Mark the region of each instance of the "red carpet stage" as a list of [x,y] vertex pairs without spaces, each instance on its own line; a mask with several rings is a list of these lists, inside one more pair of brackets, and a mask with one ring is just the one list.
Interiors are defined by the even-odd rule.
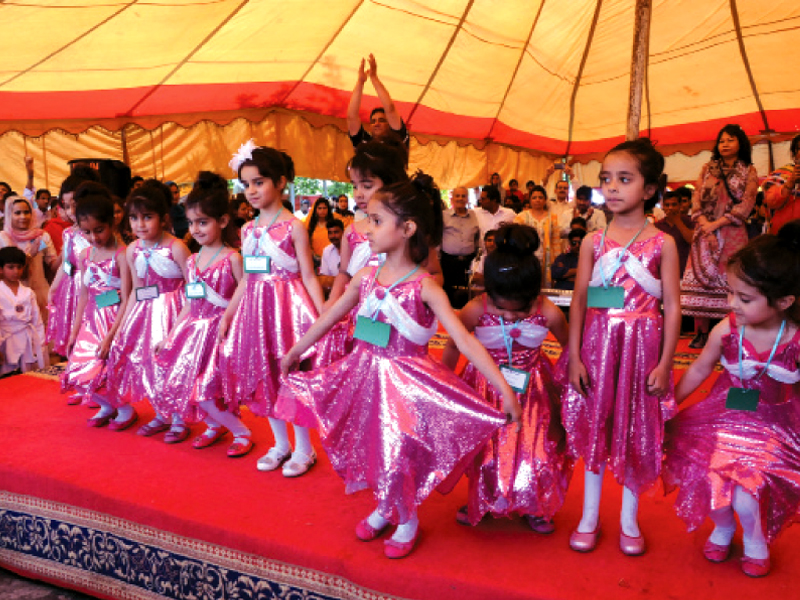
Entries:
[[[677,598],[730,599],[797,597],[800,568],[800,526],[789,530],[773,547],[773,573],[764,580],[752,580],[741,574],[737,558],[715,566],[700,555],[711,524],[689,535],[671,509],[671,500],[657,492],[642,499],[640,522],[650,550],[641,558],[624,557],[617,547],[620,488],[607,478],[602,508],[603,536],[597,551],[584,556],[568,549],[568,535],[579,519],[583,481],[579,470],[552,536],[538,536],[520,520],[485,521],[473,529],[455,523],[455,510],[465,502],[466,486],[463,480],[449,496],[433,495],[420,511],[422,539],[416,551],[405,560],[391,561],[383,557],[382,542],[364,543],[355,539],[354,526],[373,509],[369,492],[348,496],[322,453],[317,467],[297,481],[255,470],[256,459],[269,448],[268,423],[245,415],[257,443],[254,453],[240,460],[225,457],[226,443],[196,451],[188,442],[174,446],[136,436],[133,429],[119,433],[86,427],[87,408],[67,406],[55,381],[27,374],[0,380],[0,565],[21,574],[105,598],[246,599],[411,598],[444,600],[550,598]],[[741,542],[737,536],[734,556],[741,556]],[[139,406],[144,420],[153,413]]]

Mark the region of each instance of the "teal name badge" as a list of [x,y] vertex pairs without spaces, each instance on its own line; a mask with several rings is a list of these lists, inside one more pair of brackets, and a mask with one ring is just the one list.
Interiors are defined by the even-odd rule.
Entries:
[[136,288],[136,298],[137,302],[153,300],[159,296],[159,290],[157,285],[151,285],[149,286],[144,286]]
[[530,373],[504,364],[499,366],[501,373],[510,387],[517,393],[524,393],[527,391],[530,379]]
[[115,305],[120,303],[121,301],[119,293],[117,290],[110,290],[100,294],[96,298],[96,304],[98,308],[103,308]]
[[624,288],[619,286],[588,286],[587,306],[591,308],[624,308]]
[[733,410],[741,410],[755,412],[757,409],[759,401],[759,391],[754,389],[746,389],[731,387],[727,393],[725,408]]
[[374,321],[370,318],[359,315],[357,321],[355,330],[353,335],[355,339],[361,340],[382,348],[386,348],[388,344],[391,331],[391,325],[380,321]]
[[186,284],[185,289],[185,294],[187,298],[192,299],[199,299],[206,298],[206,287],[204,282],[194,282]]
[[271,262],[269,256],[257,256],[249,255],[244,257],[244,270],[248,273],[271,273]]
[[66,259],[63,263],[63,269],[66,274],[71,277],[73,273],[74,269],[74,266],[67,260]]

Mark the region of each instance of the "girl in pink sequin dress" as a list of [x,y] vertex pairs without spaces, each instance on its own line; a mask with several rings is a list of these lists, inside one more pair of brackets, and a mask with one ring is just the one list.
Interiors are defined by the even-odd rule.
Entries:
[[730,258],[727,273],[731,314],[713,329],[703,353],[688,369],[676,387],[677,401],[682,402],[710,375],[719,360],[724,369],[706,399],[686,408],[668,426],[664,480],[667,488],[679,487],[675,510],[693,531],[709,516],[716,526],[702,549],[707,560],[720,563],[728,558],[736,525],[735,512],[742,526],[744,549],[741,566],[745,574],[757,578],[770,571],[769,545],[787,527],[800,518],[800,319],[800,220],[785,224],[777,236],[761,235]]
[[624,486],[620,524],[620,548],[626,555],[641,555],[646,549],[637,521],[639,495],[657,482],[661,471],[664,422],[674,414],[675,404],[672,389],[672,361],[679,334],[680,311],[679,260],[674,240],[657,229],[645,219],[646,205],[654,204],[665,160],[645,138],[619,144],[606,155],[600,175],[603,195],[614,218],[606,229],[587,236],[581,247],[575,288],[570,311],[569,384],[563,403],[563,420],[571,453],[585,462],[584,515],[569,541],[572,549],[583,552],[594,550],[599,534],[599,507],[604,469],[608,466],[619,484]]
[[[282,206],[281,197],[286,185],[294,179],[294,163],[287,154],[268,147],[257,147],[249,140],[232,159],[231,164],[245,188],[245,195],[252,206],[261,212],[256,219],[245,224],[241,231],[245,273],[220,323],[219,336],[223,343],[220,363],[226,404],[231,410],[245,404],[255,415],[268,418],[276,443],[257,463],[258,470],[271,471],[283,465],[282,473],[288,477],[302,476],[317,460],[306,428],[295,424],[295,449],[290,446],[286,422],[274,416],[274,405],[279,387],[280,359],[298,341],[316,319],[323,304],[323,292],[314,271],[308,234],[303,224]],[[246,453],[253,446],[248,433],[237,435],[228,454],[239,455]]]
[[235,409],[227,410],[222,389],[222,376],[219,366],[218,330],[220,321],[243,274],[242,257],[232,246],[238,242],[238,233],[232,224],[229,212],[227,181],[220,176],[209,172],[201,172],[185,202],[189,231],[202,249],[188,258],[187,268],[186,301],[168,336],[156,346],[158,375],[157,393],[152,401],[158,414],[169,415],[173,424],[163,440],[167,443],[178,443],[190,435],[186,422],[193,423],[203,417],[208,429],[193,441],[194,448],[205,448],[220,440],[229,430],[234,435],[249,435],[249,431],[238,418]]
[[100,410],[88,421],[88,426],[97,427],[106,425],[116,415],[116,410],[105,398],[106,376],[106,360],[115,335],[122,323],[131,288],[131,279],[125,255],[125,246],[120,244],[113,226],[114,218],[113,203],[109,196],[101,193],[92,193],[80,199],[76,207],[76,221],[83,235],[91,245],[79,255],[76,266],[80,269],[81,284],[73,327],[68,344],[69,362],[61,379],[62,391],[75,390],[86,400],[91,400],[100,406]]
[[[469,483],[468,504],[458,512],[458,523],[476,525],[487,513],[495,517],[523,516],[534,531],[546,534],[553,532],[552,516],[562,507],[572,472],[572,461],[566,453],[566,434],[561,423],[560,398],[564,388],[554,377],[552,364],[542,349],[542,343],[551,331],[562,346],[566,346],[568,335],[567,323],[562,311],[548,299],[539,295],[542,278],[539,260],[534,254],[540,243],[535,229],[521,224],[500,227],[495,236],[497,247],[487,258],[484,269],[486,292],[469,302],[458,315],[467,330],[471,331],[509,378],[517,378],[515,389],[523,409],[521,429],[504,428],[496,431],[468,469]],[[482,395],[486,404],[501,409],[502,398],[475,366],[469,363],[461,376],[463,380]],[[452,340],[448,340],[442,361],[454,370],[460,354]]]
[[385,547],[386,557],[400,558],[411,552],[418,536],[417,508],[421,502],[504,422],[502,413],[488,405],[453,373],[429,356],[427,346],[440,318],[460,349],[502,393],[502,407],[518,421],[521,410],[514,394],[483,347],[461,325],[441,287],[421,267],[431,245],[441,241],[442,216],[440,193],[428,176],[418,175],[414,180],[383,187],[369,202],[369,228],[367,234],[372,251],[387,253],[382,267],[364,267],[354,276],[344,294],[285,356],[280,364],[285,373],[330,329],[358,305],[354,350],[343,359],[317,371],[290,375],[281,390],[277,411],[288,419],[318,426],[323,445],[336,472],[345,480],[347,493],[371,488],[377,502],[376,510],[357,525],[356,534],[363,542],[378,538],[392,522],[399,525]]
[[[139,418],[131,403],[147,398],[152,403],[157,394],[157,376],[154,349],[165,338],[183,307],[186,261],[190,254],[185,244],[167,231],[169,203],[168,188],[157,182],[150,180],[130,194],[126,204],[132,231],[139,239],[128,246],[126,256],[132,277],[133,289],[126,310],[125,318],[109,354],[108,367],[108,399],[117,410],[117,415],[108,428],[119,431],[129,428]],[[139,435],[149,436],[169,428],[169,414],[161,414],[156,406],[156,417],[137,431]]]

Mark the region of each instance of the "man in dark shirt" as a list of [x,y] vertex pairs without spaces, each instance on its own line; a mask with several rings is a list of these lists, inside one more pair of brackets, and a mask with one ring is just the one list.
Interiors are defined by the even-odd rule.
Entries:
[[[373,139],[381,140],[393,132],[403,143],[408,150],[410,143],[408,131],[387,90],[378,77],[376,60],[371,53],[369,59],[369,70],[365,70],[365,62],[363,58],[359,68],[358,79],[349,103],[347,116],[348,132],[354,148],[363,142],[369,141]],[[368,77],[371,80],[382,106],[372,110],[370,114],[370,133],[363,128],[359,114],[364,86]]]
[[667,192],[662,201],[662,208],[665,213],[665,218],[655,224],[657,228],[673,237],[678,251],[680,274],[682,278],[687,263],[694,231],[694,226],[691,218],[681,212],[680,200],[676,192]]
[[580,247],[582,241],[586,235],[586,231],[577,228],[571,230],[568,235],[569,251],[558,256],[551,265],[551,273],[554,289],[574,290],[575,279],[577,272]]

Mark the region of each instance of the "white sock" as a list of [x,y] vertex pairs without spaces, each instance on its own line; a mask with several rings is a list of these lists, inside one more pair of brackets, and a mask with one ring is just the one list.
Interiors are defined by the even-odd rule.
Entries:
[[734,488],[733,499],[733,505],[743,529],[744,556],[756,559],[765,559],[769,557],[769,551],[767,542],[763,533],[758,500],[738,485]]
[[101,404],[101,408],[98,411],[93,418],[104,418],[109,416],[114,413],[114,408],[107,404]]
[[[211,418],[215,423],[224,426],[231,432],[234,437],[250,437],[251,432],[234,413],[222,411],[218,408],[213,400],[209,400],[201,403],[201,407]],[[208,417],[205,422],[209,423]]]
[[623,486],[623,493],[621,515],[620,519],[622,532],[627,536],[636,538],[641,535],[638,525],[637,515],[638,513],[638,505],[639,497],[632,492],[627,486]]
[[165,421],[157,415],[146,425],[149,427],[157,427],[165,424]]
[[117,422],[123,422],[130,418],[135,411],[133,407],[129,404],[126,404],[117,408],[117,415],[114,420]]
[[395,532],[392,536],[392,540],[397,542],[404,543],[411,541],[415,536],[417,532],[419,523],[416,513],[413,517],[398,526]]
[[372,513],[371,513],[367,519],[368,523],[373,529],[378,530],[383,528],[390,522],[382,516],[377,509]]
[[733,508],[730,505],[710,512],[709,516],[716,526],[708,539],[713,543],[722,546],[726,546],[730,545],[736,529],[736,525]]
[[285,421],[270,417],[269,421],[275,440],[274,447],[282,453],[291,451],[291,447],[289,442],[288,435],[287,425]]
[[208,428],[214,429],[218,429],[222,426],[218,423],[211,417],[207,415],[204,421]]
[[172,429],[179,430],[185,426],[184,420],[177,413],[172,415],[171,419]]
[[299,452],[307,456],[311,456],[313,449],[310,441],[309,428],[294,425],[295,443],[295,452]]
[[599,518],[599,508],[602,489],[605,464],[600,468],[599,473],[594,473],[588,469],[585,470],[585,479],[584,500],[583,513],[582,518],[578,526],[577,531],[583,533],[595,532]]

